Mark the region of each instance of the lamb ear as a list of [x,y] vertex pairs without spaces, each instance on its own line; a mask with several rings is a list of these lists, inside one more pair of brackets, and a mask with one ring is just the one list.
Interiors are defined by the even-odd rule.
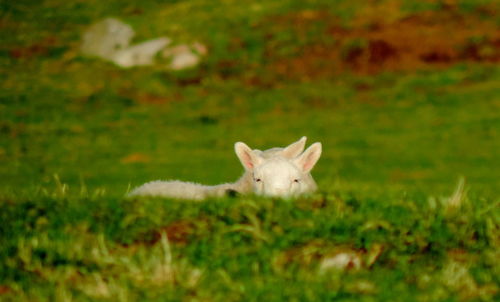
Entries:
[[256,166],[261,163],[261,158],[252,151],[245,143],[241,142],[237,142],[235,145],[235,152],[242,164],[246,170],[252,170]]
[[295,164],[305,173],[306,173],[310,172],[320,158],[322,150],[322,146],[321,143],[317,142],[317,143],[312,144],[308,149],[301,154],[301,155],[294,159]]
[[291,159],[297,157],[304,149],[306,141],[306,136],[304,136],[299,140],[291,144],[285,148],[280,152],[283,157]]

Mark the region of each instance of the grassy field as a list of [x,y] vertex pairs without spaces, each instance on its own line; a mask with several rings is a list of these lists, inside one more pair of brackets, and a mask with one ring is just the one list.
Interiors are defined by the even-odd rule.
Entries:
[[[500,280],[500,78],[499,15],[491,1],[207,1],[52,1],[10,1],[0,4],[0,301],[467,301],[499,301]],[[159,199],[125,199],[128,190],[149,180],[173,178],[211,184],[237,180],[243,170],[232,148],[237,140],[259,149],[287,145],[306,134],[309,143],[323,142],[323,155],[312,172],[320,188],[316,194],[292,200],[267,199],[250,196],[193,202]],[[165,35],[180,43],[203,42],[209,53],[198,67],[180,72],[167,71],[165,64],[127,69],[78,54],[81,34],[92,22],[113,15],[134,26],[137,42]]]

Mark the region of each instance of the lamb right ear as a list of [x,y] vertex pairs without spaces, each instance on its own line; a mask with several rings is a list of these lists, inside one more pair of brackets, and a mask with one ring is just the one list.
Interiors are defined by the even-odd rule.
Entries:
[[235,152],[242,164],[246,170],[252,170],[258,165],[262,162],[261,158],[253,152],[251,148],[248,147],[245,143],[241,142],[237,142],[235,145]]
[[322,147],[321,143],[318,142],[313,144],[310,147],[294,160],[298,167],[305,173],[306,173],[310,172],[320,158],[322,151]]
[[285,148],[280,152],[283,157],[291,159],[296,157],[300,154],[301,154],[304,149],[307,138],[304,136],[299,140],[291,144]]

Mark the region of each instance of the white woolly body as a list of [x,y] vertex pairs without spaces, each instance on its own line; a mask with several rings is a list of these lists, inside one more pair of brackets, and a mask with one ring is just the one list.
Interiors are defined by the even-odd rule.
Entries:
[[212,186],[203,185],[195,183],[175,180],[169,181],[154,181],[146,183],[130,192],[129,196],[157,196],[181,199],[200,200],[212,197],[222,197],[231,192],[236,192],[240,194],[249,194],[254,193],[258,195],[286,197],[313,192],[317,189],[317,185],[309,172],[319,158],[321,151],[321,144],[317,143],[302,153],[307,138],[303,137],[298,141],[285,148],[274,148],[264,151],[252,150],[243,143],[236,143],[235,150],[246,171],[239,180],[234,183],[229,183]]
[[128,196],[150,196],[167,197],[179,199],[202,200],[211,197],[222,197],[232,191],[240,193],[247,193],[248,189],[246,188],[251,188],[249,183],[248,185],[243,184],[244,178],[235,183],[230,183],[212,186],[195,183],[176,180],[168,181],[163,181],[159,180],[146,183],[134,189]]

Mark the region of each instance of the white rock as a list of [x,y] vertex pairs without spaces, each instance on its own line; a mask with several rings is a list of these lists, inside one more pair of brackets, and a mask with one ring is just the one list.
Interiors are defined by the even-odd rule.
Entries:
[[193,67],[197,65],[201,60],[200,56],[206,54],[207,51],[205,46],[197,41],[191,46],[185,44],[174,46],[176,47],[167,48],[162,52],[163,57],[168,59],[171,61],[167,68],[174,70],[181,70]]
[[322,273],[332,269],[340,270],[344,270],[352,268],[353,269],[357,269],[361,268],[362,262],[360,258],[356,253],[352,252],[342,252],[332,256],[326,257],[322,260],[319,267],[319,271]]
[[131,26],[124,23],[117,19],[111,18],[107,18],[90,26],[90,27],[83,35],[81,47],[81,51],[84,55],[95,56],[107,59],[111,59],[117,51],[121,50],[129,46],[130,41],[135,33]]
[[174,56],[169,66],[171,70],[180,70],[190,68],[195,66],[199,63],[200,59],[199,56],[191,52],[187,52]]
[[111,60],[120,67],[129,68],[127,67],[150,65],[154,63],[154,58],[158,52],[162,50],[166,46],[170,43],[170,38],[163,37],[133,45],[124,49],[120,50],[113,54]]

